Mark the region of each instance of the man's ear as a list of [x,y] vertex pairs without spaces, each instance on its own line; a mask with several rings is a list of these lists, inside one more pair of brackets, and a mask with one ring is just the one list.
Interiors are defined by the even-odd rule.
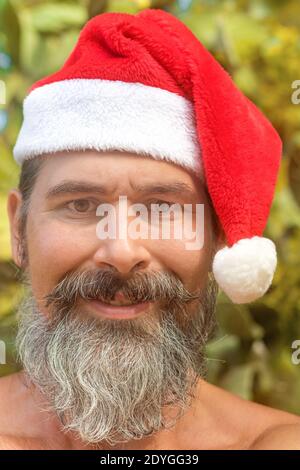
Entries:
[[21,235],[20,230],[20,218],[22,202],[22,195],[18,189],[11,189],[8,195],[7,206],[7,211],[9,220],[10,228],[10,236],[12,255],[14,261],[17,266],[21,267],[22,261],[21,251],[22,243]]

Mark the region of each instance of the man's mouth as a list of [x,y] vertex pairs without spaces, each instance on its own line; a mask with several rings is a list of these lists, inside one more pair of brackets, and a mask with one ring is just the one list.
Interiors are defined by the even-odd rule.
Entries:
[[127,298],[121,293],[117,292],[115,295],[113,300],[108,300],[94,299],[89,301],[97,313],[103,316],[117,319],[133,318],[144,313],[150,306],[152,302],[139,302],[132,301]]
[[107,301],[103,302],[109,305],[120,306],[124,306],[133,305],[139,302],[133,302],[129,300],[120,301],[112,300],[111,301]]

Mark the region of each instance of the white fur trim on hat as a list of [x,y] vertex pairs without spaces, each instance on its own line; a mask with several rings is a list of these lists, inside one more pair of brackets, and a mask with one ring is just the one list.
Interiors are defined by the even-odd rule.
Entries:
[[277,262],[276,247],[272,240],[263,237],[255,236],[254,237],[242,239],[237,242],[231,247],[226,247],[218,251],[215,256],[213,262],[213,272],[215,279],[221,288],[235,304],[251,302],[264,295],[271,284],[276,267]]
[[141,84],[97,79],[71,79],[52,83],[35,88],[26,98],[23,106],[24,120],[14,150],[14,158],[20,164],[26,159],[44,153],[52,153],[65,150],[81,150],[85,149],[129,151],[149,155],[157,159],[164,159],[202,173],[201,159],[192,103],[184,97],[162,89]]

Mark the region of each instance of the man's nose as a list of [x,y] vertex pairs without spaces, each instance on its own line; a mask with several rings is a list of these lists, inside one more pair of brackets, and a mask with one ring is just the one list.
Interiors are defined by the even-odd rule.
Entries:
[[151,257],[149,253],[139,240],[122,239],[118,239],[103,240],[100,242],[97,250],[94,255],[94,263],[99,267],[104,268],[108,266],[114,268],[121,273],[129,273],[138,270],[146,269],[150,263]]

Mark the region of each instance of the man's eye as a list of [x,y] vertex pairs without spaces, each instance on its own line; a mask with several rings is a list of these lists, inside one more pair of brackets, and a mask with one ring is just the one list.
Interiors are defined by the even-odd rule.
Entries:
[[96,205],[93,201],[86,199],[79,199],[71,201],[67,204],[68,208],[77,213],[86,213],[93,212],[93,210],[96,214]]

